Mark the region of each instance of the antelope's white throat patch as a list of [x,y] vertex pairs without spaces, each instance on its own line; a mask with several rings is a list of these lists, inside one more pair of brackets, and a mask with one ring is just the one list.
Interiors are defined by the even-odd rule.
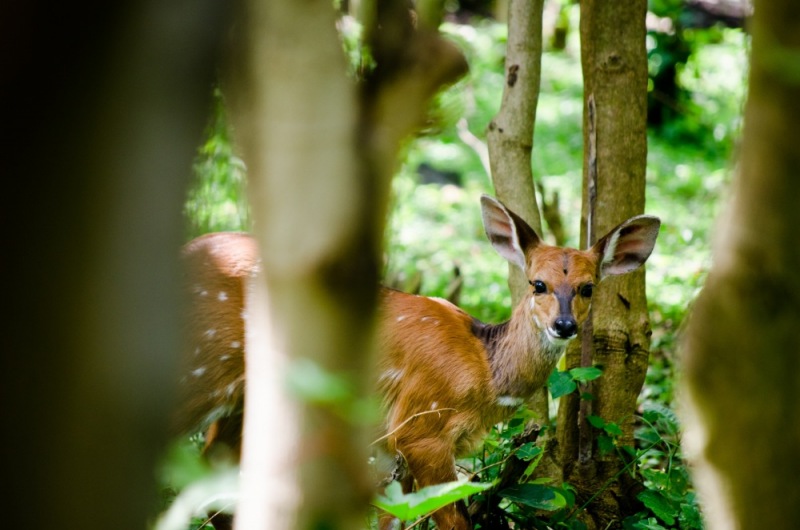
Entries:
[[516,407],[520,405],[524,402],[523,398],[507,395],[498,396],[496,401],[497,405],[505,407]]

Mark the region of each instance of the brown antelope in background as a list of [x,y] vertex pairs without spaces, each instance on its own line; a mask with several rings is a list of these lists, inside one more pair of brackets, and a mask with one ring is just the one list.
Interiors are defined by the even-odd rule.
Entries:
[[[658,218],[638,215],[617,226],[588,250],[583,251],[546,245],[531,227],[496,199],[484,195],[481,199],[484,228],[495,250],[526,274],[532,287],[516,307],[509,322],[485,325],[446,300],[383,289],[380,296],[379,319],[380,354],[377,384],[387,409],[381,449],[402,458],[408,471],[402,479],[404,490],[456,480],[455,458],[469,453],[493,425],[509,417],[545,383],[569,341],[574,338],[588,313],[594,286],[605,277],[630,272],[644,263],[653,249],[660,224]],[[257,251],[254,241],[246,235],[221,233],[202,236],[185,246],[192,305],[189,356],[191,363],[184,388],[186,398],[179,416],[182,430],[207,426],[206,449],[223,442],[238,452],[240,445],[244,376],[244,304],[246,279],[257,272]],[[432,515],[439,530],[471,528],[464,502],[442,508]],[[386,529],[396,524],[389,515],[381,517],[381,528]]]

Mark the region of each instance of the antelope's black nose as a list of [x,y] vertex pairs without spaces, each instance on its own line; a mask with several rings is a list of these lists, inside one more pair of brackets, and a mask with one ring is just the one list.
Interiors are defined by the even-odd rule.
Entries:
[[577,324],[574,318],[568,317],[560,317],[555,320],[554,325],[554,329],[560,338],[565,339],[571,338],[576,334],[577,330]]

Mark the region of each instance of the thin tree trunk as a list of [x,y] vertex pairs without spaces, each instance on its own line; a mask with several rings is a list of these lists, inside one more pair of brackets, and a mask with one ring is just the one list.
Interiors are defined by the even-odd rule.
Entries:
[[800,386],[800,274],[798,169],[800,157],[796,128],[800,118],[800,85],[797,74],[797,53],[800,48],[800,5],[790,0],[756,1],[752,23],[752,56],[740,162],[731,205],[718,224],[714,266],[691,316],[684,343],[686,448],[695,465],[695,477],[710,530],[731,529],[792,528],[800,518],[800,482],[796,479],[800,463],[797,449],[800,438],[800,413],[798,393]]
[[[647,151],[646,116],[647,61],[645,43],[645,17],[647,5],[645,0],[617,2],[586,0],[581,3],[581,34],[584,81],[584,188],[582,223],[582,244],[587,247],[619,222],[644,211],[645,172]],[[585,418],[591,414],[622,426],[621,444],[633,446],[633,415],[648,363],[650,329],[646,306],[643,270],[607,279],[598,287],[593,301],[592,318],[584,327],[584,341],[567,349],[566,368],[589,365],[599,365],[605,374],[593,384],[580,390],[594,395],[593,401],[580,400],[575,393],[562,398],[559,411],[559,446],[565,480],[577,485],[583,495],[595,494],[620,469],[621,463],[615,454],[603,455],[596,450],[595,433]],[[589,512],[600,528],[624,514],[631,495],[622,477],[589,506]]]
[[[535,195],[535,188],[531,164],[534,127],[539,93],[542,46],[542,24],[543,0],[511,0],[508,11],[508,41],[505,66],[505,83],[501,107],[498,113],[488,126],[487,137],[492,179],[497,197],[530,224],[541,235],[541,219]],[[517,267],[509,266],[509,286],[514,307],[518,302],[529,287],[527,278]],[[547,422],[549,414],[547,391],[542,388],[530,405],[540,421]]]
[[[376,66],[359,86],[346,76],[345,58],[336,32],[333,5],[327,0],[300,2],[246,1],[242,47],[236,57],[234,84],[234,122],[249,171],[253,217],[262,255],[263,283],[254,287],[254,306],[248,317],[247,386],[244,435],[242,497],[235,523],[237,528],[260,529],[361,528],[372,487],[365,474],[367,436],[357,425],[362,419],[352,412],[370,388],[373,341],[372,321],[376,300],[380,252],[390,177],[394,172],[401,143],[422,121],[432,94],[466,70],[462,55],[438,36],[430,10],[414,29],[406,2],[378,2],[363,23]],[[286,389],[286,377],[307,378],[319,372],[351,382],[349,395],[327,398],[290,394]]]

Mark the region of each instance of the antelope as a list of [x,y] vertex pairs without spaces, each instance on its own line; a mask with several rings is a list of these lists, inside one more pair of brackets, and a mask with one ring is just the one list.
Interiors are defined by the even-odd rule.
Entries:
[[[531,286],[514,310],[509,321],[498,324],[483,323],[444,299],[419,296],[382,288],[379,297],[379,356],[376,386],[384,401],[386,421],[382,427],[381,450],[401,462],[400,480],[405,491],[456,480],[455,459],[471,452],[494,424],[507,419],[545,383],[569,341],[575,338],[588,313],[595,284],[609,276],[623,274],[642,266],[652,252],[660,225],[658,217],[638,215],[618,225],[586,251],[547,245],[525,221],[493,197],[481,196],[483,224],[490,243],[500,255],[524,272]],[[225,444],[239,452],[244,378],[244,322],[242,318],[246,280],[258,271],[257,247],[250,237],[242,234],[220,233],[203,236],[187,245],[183,252],[190,270],[188,286],[193,302],[189,357],[196,361],[187,376],[186,397],[180,416],[183,428],[206,424],[206,447],[210,452],[216,444]],[[439,530],[465,530],[471,527],[465,503],[459,502],[437,510],[432,516]],[[380,515],[380,528],[387,530],[400,524],[388,514]]]

